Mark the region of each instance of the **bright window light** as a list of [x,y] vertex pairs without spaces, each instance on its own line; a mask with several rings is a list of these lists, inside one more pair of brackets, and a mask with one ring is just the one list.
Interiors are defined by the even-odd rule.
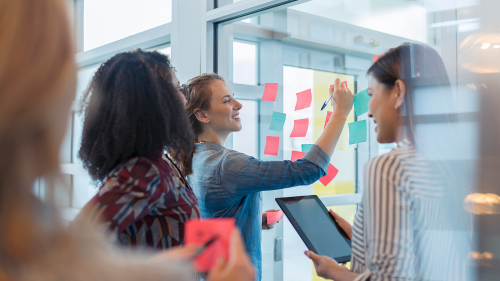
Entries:
[[143,0],[139,1],[135,0],[84,0],[84,51],[90,50],[141,32],[161,25],[170,22],[172,18],[172,0]]
[[237,42],[233,42],[233,83],[252,85],[257,85],[257,44]]

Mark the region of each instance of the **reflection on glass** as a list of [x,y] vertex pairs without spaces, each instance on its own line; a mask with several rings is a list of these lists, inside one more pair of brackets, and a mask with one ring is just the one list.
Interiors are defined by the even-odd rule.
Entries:
[[233,44],[233,83],[252,85],[257,85],[257,44],[253,43],[238,42],[234,41]]
[[170,22],[172,18],[172,0],[143,0],[139,1],[133,0],[84,0],[84,51],[90,50],[141,32]]
[[466,196],[464,200],[464,209],[473,214],[478,215],[483,215],[500,214],[500,196],[492,193],[483,194],[479,193],[474,193]]
[[427,23],[427,12],[420,2],[414,1],[386,0],[373,1],[369,0],[353,0],[349,1],[337,0],[314,0],[292,7],[291,9],[312,15],[345,23],[388,34],[404,38],[421,42],[427,42],[427,29],[425,27]]

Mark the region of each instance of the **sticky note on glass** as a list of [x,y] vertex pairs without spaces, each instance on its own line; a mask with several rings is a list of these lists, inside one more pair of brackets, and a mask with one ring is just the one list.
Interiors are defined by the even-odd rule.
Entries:
[[354,100],[354,105],[356,116],[359,116],[367,112],[368,112],[368,106],[370,98],[370,96],[368,94],[367,90],[365,90],[355,95]]
[[272,155],[276,156],[278,155],[279,145],[279,137],[269,136],[267,136],[266,139],[266,143],[264,153],[266,155]]
[[349,130],[349,144],[353,144],[365,142],[367,139],[367,125],[366,120],[363,120],[351,123],[348,124]]
[[284,213],[282,210],[277,211],[279,212],[266,212],[267,220],[267,224],[271,224],[276,223],[283,217]]
[[275,101],[278,89],[278,83],[265,83],[265,88],[264,93],[261,100],[264,101]]
[[384,55],[385,55],[385,53],[380,55],[374,56],[372,59],[374,64],[380,57],[382,57]]
[[327,186],[335,177],[338,173],[338,169],[337,169],[330,163],[328,168],[327,170],[327,174],[318,180],[325,186]]
[[231,234],[235,226],[235,221],[231,218],[220,218],[216,219],[189,220],[185,225],[185,245],[192,245],[201,246],[203,245],[216,236],[216,240],[212,243],[195,259],[194,263],[196,271],[203,272],[209,272],[216,264],[218,259],[221,258],[228,261],[229,253],[229,246]]
[[299,159],[301,159],[307,154],[304,152],[296,151],[292,150],[292,152],[291,161],[295,161]]
[[306,119],[302,119],[294,120],[294,127],[290,136],[291,137],[305,137],[307,133],[308,128],[309,120],[307,117]]
[[271,123],[269,129],[269,130],[278,131],[282,131],[283,127],[285,123],[286,118],[286,114],[284,113],[277,112],[273,112],[272,117]]
[[311,148],[313,144],[302,144],[301,146],[302,148],[302,152],[306,152],[305,153],[309,152],[309,151]]
[[324,126],[325,129],[326,127],[326,126],[330,119],[332,114],[334,113],[330,111],[328,111],[327,114]]
[[295,111],[302,109],[307,108],[311,106],[312,98],[312,94],[311,89],[305,91],[297,93],[297,102],[296,104]]

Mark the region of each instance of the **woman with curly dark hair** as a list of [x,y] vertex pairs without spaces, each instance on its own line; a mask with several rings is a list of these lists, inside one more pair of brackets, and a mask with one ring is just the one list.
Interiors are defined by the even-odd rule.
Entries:
[[97,213],[105,223],[111,239],[123,245],[140,249],[147,248],[164,249],[183,244],[184,238],[184,224],[187,220],[200,217],[197,199],[181,170],[177,167],[181,154],[189,155],[193,150],[194,136],[189,126],[187,115],[184,109],[185,98],[181,92],[179,83],[166,56],[157,52],[146,52],[139,49],[134,51],[117,54],[100,66],[87,89],[82,100],[82,109],[85,113],[81,147],[78,154],[93,180],[102,184],[98,192],[84,208],[82,214]]

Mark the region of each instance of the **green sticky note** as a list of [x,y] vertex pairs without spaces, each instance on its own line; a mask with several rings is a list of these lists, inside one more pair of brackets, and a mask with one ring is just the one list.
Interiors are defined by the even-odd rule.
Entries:
[[355,95],[354,101],[354,105],[356,116],[359,116],[367,112],[368,112],[368,102],[369,104],[370,97],[368,94],[367,89]]
[[348,124],[349,128],[349,145],[353,144],[360,143],[367,141],[367,125],[366,120],[363,120],[351,123]]
[[303,152],[307,153],[311,148],[313,144],[302,144],[302,152]]
[[283,127],[285,123],[286,118],[286,114],[285,113],[275,112],[273,110],[273,113],[271,123],[269,129],[269,130],[278,131],[282,131]]

